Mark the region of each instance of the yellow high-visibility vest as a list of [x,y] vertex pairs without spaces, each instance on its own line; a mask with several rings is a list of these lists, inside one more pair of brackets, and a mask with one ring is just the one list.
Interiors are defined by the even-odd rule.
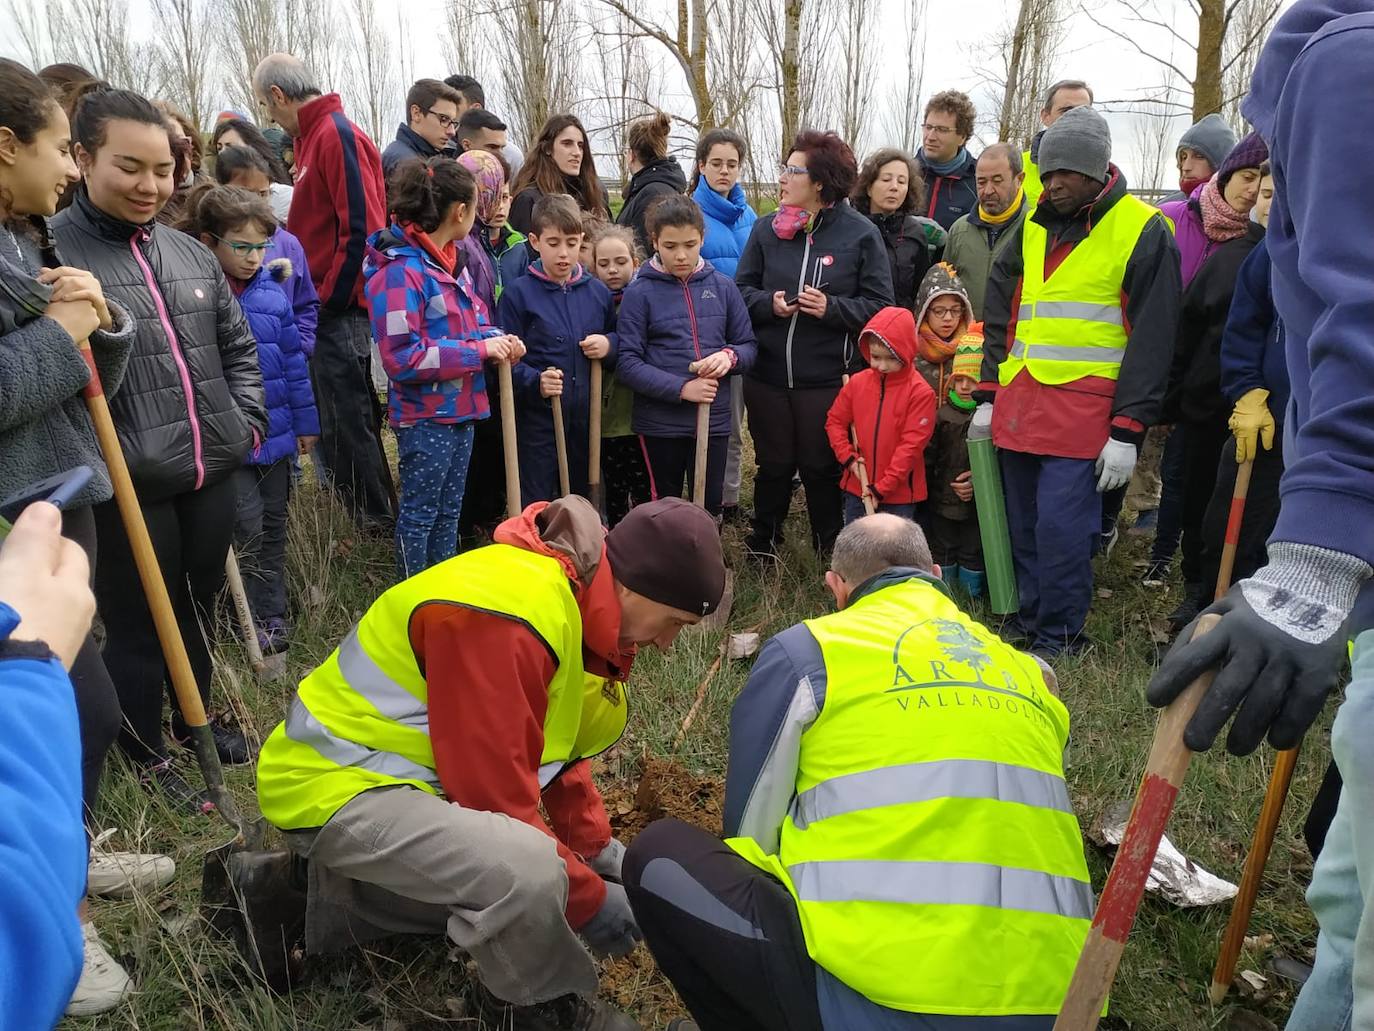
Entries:
[[1024,366],[1038,382],[1055,386],[1093,376],[1116,380],[1119,374],[1128,339],[1122,302],[1122,285],[1127,265],[1143,229],[1161,212],[1133,196],[1123,195],[1082,241],[1077,244],[1047,280],[1044,274],[1048,233],[1032,216],[1027,218],[1022,227],[1023,277],[1014,343],[999,368],[999,384],[1009,385]]
[[1025,198],[1028,205],[1028,214],[1033,213],[1043,192],[1043,185],[1039,173],[1038,168],[1031,155],[1031,151],[1027,148],[1022,155],[1024,177],[1023,188]]
[[796,898],[809,953],[818,965],[875,1003],[907,1012],[960,1015],[1057,1014],[1091,922],[1094,898],[1061,763],[1069,725],[1067,709],[1048,689],[1035,659],[1012,648],[964,614],[934,584],[914,579],[879,590],[835,614],[806,622],[825,657],[826,685],[820,716],[802,735],[794,801],[781,829],[777,854],[766,854],[752,837],[727,842],[743,857],[778,878]]
[[451,558],[387,590],[371,607],[336,650],[301,682],[286,720],[277,726],[264,744],[258,759],[258,798],[263,816],[282,829],[318,828],[357,794],[378,786],[404,784],[441,796],[442,792],[429,735],[427,683],[408,638],[411,615],[421,606],[436,601],[493,613],[526,625],[552,653],[557,667],[549,685],[539,780],[546,787],[569,762],[603,752],[623,734],[628,706],[622,685],[587,673],[582,664],[582,617],[566,575],[557,559],[499,543]]

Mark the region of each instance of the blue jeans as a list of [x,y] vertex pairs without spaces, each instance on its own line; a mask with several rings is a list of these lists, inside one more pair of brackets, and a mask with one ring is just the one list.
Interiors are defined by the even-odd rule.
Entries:
[[1010,541],[1020,600],[1019,620],[1033,647],[1056,653],[1075,642],[1083,629],[1093,596],[1092,560],[1102,527],[1103,502],[1096,490],[1095,460],[1044,456],[1001,450],[1001,459]]
[[[843,500],[843,521],[845,525],[865,516],[866,512],[862,498],[844,491]],[[894,514],[909,520],[915,520],[915,504],[885,504],[878,505],[877,511]]]
[[457,531],[473,438],[473,423],[450,424],[426,421],[397,430],[400,483],[399,513],[396,525],[396,548],[399,575],[403,580],[457,554]]
[[1374,822],[1368,818],[1374,810],[1374,756],[1367,745],[1374,730],[1374,630],[1367,630],[1357,637],[1353,654],[1352,679],[1331,731],[1332,752],[1343,778],[1342,794],[1306,896],[1320,926],[1314,970],[1303,988],[1286,1027],[1288,1031],[1369,1031],[1374,1028]]

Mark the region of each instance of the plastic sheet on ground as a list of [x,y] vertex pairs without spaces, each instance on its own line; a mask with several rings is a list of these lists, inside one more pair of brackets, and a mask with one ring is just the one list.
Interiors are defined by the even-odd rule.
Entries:
[[[1146,890],[1159,895],[1174,905],[1185,908],[1213,905],[1231,900],[1237,893],[1237,886],[1209,872],[1185,856],[1165,835],[1161,840],[1146,883]],[[1108,809],[1089,831],[1089,838],[1100,847],[1113,849],[1121,842],[1130,813],[1131,802],[1122,802]]]

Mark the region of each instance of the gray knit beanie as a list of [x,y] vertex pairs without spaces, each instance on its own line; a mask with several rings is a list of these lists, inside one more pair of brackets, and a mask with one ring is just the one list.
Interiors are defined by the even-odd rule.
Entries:
[[1053,171],[1074,171],[1099,182],[1107,182],[1111,152],[1111,139],[1109,127],[1104,117],[1090,107],[1080,107],[1069,110],[1046,130],[1041,140],[1038,155],[1038,166],[1041,177]]

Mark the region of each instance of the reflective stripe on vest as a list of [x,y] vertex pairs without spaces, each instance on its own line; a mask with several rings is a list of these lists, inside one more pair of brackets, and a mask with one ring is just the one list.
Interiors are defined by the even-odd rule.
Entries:
[[950,759],[874,769],[832,778],[796,796],[789,815],[798,829],[805,829],[814,822],[865,809],[945,798],[987,798],[1073,813],[1064,778],[1060,776],[1010,764],[976,760]]
[[623,691],[606,689],[604,680],[587,675],[582,666],[582,615],[562,567],[556,559],[507,545],[491,545],[443,562],[389,589],[373,604],[337,649],[301,682],[288,719],[269,736],[258,757],[258,794],[263,815],[283,830],[321,827],[340,807],[364,790],[402,783],[440,794],[428,722],[428,685],[409,638],[410,618],[423,605],[438,603],[474,609],[522,624],[548,649],[555,669],[548,688],[538,780],[544,789],[569,762],[601,752],[619,738],[625,723],[626,702]]
[[1076,879],[1033,871],[983,864],[928,861],[906,862],[863,861],[836,861],[798,864],[787,868],[801,901],[824,902],[872,901],[905,904],[966,905],[1035,912],[1090,921],[1095,905],[1090,886]]
[[[794,896],[812,960],[849,987],[884,1007],[916,1013],[981,1016],[1057,1014],[1089,927],[1094,903],[1080,833],[1062,772],[1069,713],[1049,691],[1038,665],[966,615],[935,585],[915,576],[861,596],[841,612],[805,622],[826,662],[826,692],[819,716],[801,735],[793,803],[779,831],[776,853],[765,854],[753,838],[728,842],[742,856],[779,879]],[[911,956],[920,956],[921,977],[911,977]]]
[[1024,221],[1022,241],[1023,273],[1013,344],[998,371],[999,384],[1007,386],[1024,369],[1041,384],[1060,385],[1091,377],[1117,380],[1129,340],[1122,305],[1122,289],[1126,267],[1142,232],[1159,211],[1131,195],[1123,195],[1045,279],[1048,232],[1033,216]]

